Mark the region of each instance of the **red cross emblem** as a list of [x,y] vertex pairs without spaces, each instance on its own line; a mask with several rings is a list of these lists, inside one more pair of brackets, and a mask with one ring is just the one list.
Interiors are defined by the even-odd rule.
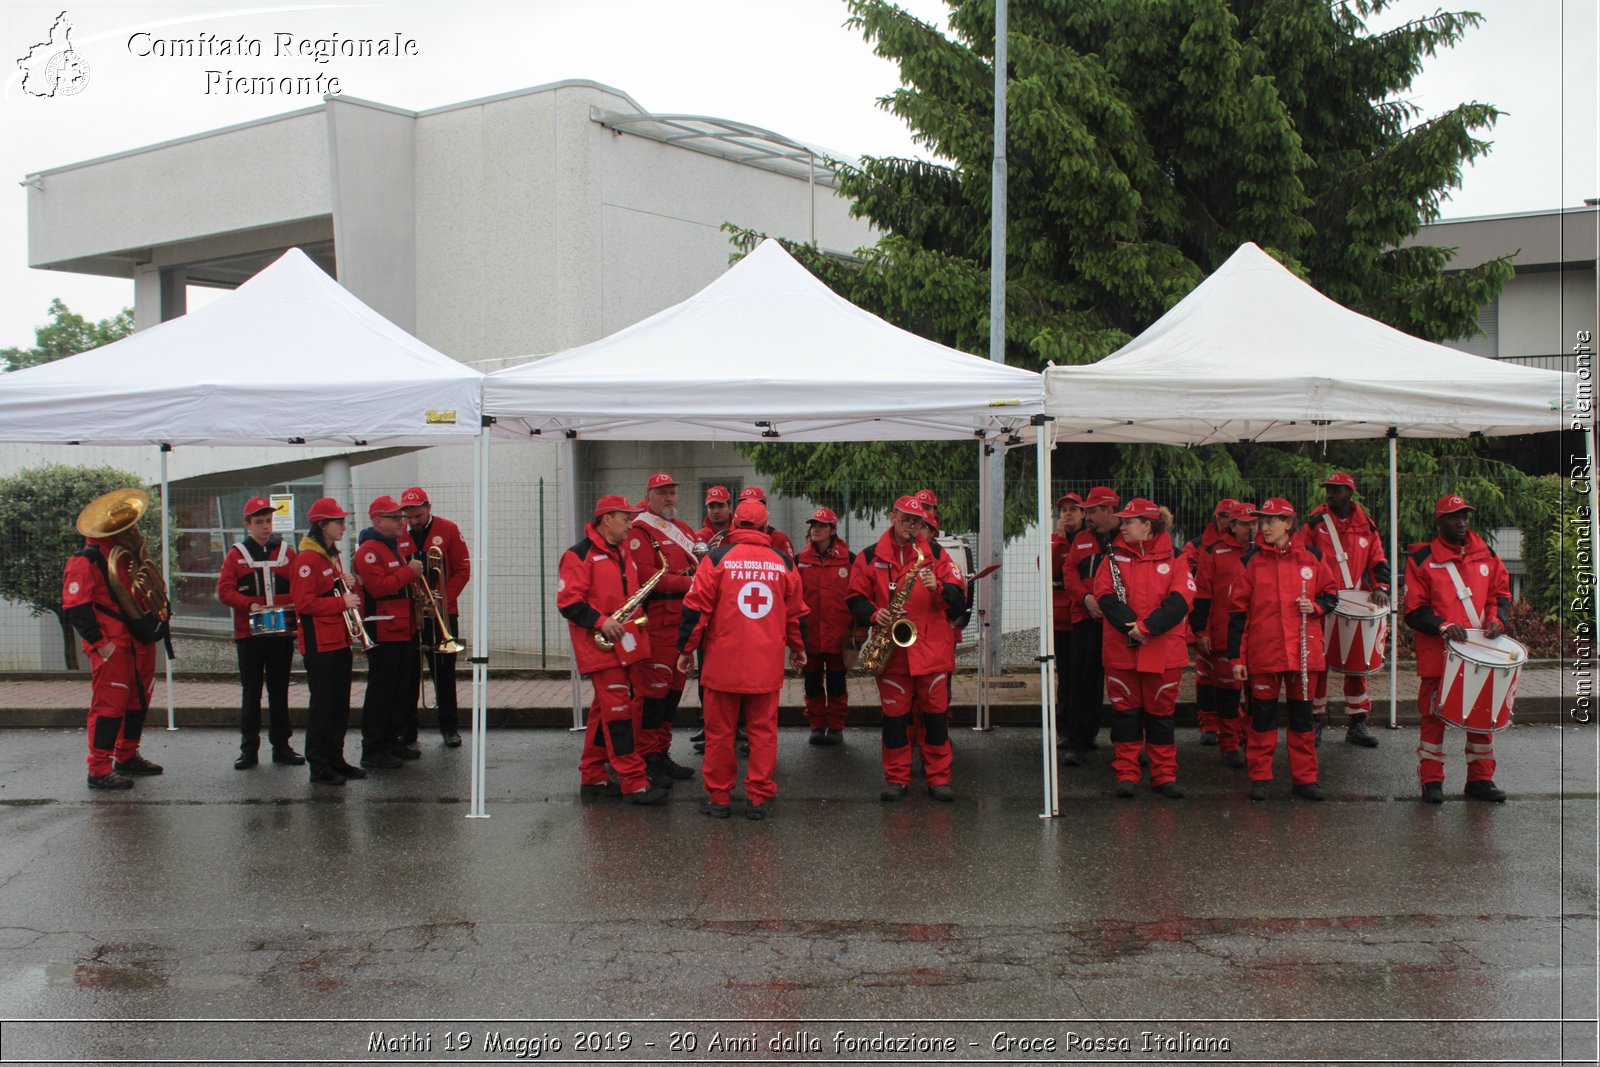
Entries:
[[773,598],[769,589],[763,582],[751,581],[745,584],[738,595],[738,604],[741,612],[751,619],[758,620],[764,617],[772,610]]

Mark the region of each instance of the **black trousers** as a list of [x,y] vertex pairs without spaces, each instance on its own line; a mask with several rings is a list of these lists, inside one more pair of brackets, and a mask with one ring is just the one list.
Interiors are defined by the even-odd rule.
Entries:
[[349,718],[352,666],[352,653],[349,647],[329,652],[307,652],[304,657],[310,695],[305,741],[305,754],[310,771],[335,770],[346,762],[342,751]]
[[235,640],[242,691],[241,716],[241,750],[250,753],[258,752],[261,723],[261,702],[263,681],[266,689],[269,708],[268,742],[275,748],[288,744],[292,734],[288,711],[289,678],[294,652],[294,636],[290,635],[257,635]]
[[1091,617],[1072,627],[1070,639],[1070,668],[1072,681],[1064,736],[1070,747],[1084,748],[1096,740],[1101,724],[1104,696],[1104,682],[1102,652],[1102,622]]
[[414,742],[416,738],[416,713],[417,679],[421,675],[417,644],[410,641],[377,642],[367,653],[368,676],[362,711],[363,755],[375,755],[393,748],[400,742]]
[[[432,651],[440,642],[436,620],[430,615],[422,619],[420,637],[427,665],[427,672],[434,689],[437,721],[441,733],[456,730],[458,726],[458,705],[455,669],[458,653],[437,653]],[[449,626],[452,634],[459,635],[459,615],[452,612],[449,616]]]

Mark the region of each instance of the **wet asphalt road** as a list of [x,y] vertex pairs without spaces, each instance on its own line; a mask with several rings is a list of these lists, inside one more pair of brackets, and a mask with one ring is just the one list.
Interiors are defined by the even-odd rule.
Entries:
[[[1243,778],[1180,730],[1182,801],[1112,799],[1105,765],[1064,771],[1063,817],[1041,821],[1037,731],[957,732],[956,805],[938,805],[917,789],[897,806],[880,803],[876,737],[862,729],[840,750],[808,747],[804,731],[783,731],[776,816],[765,824],[700,816],[696,782],[680,783],[664,810],[577,799],[576,735],[552,730],[497,732],[489,760],[489,820],[465,820],[468,754],[426,742],[421,762],[314,794],[301,767],[232,771],[235,737],[223,730],[152,731],[143,750],[169,770],[121,795],[84,790],[81,731],[5,730],[0,740],[0,1061],[156,1059],[385,1062],[544,1060],[707,1062],[1040,1062],[1059,1060],[1594,1062],[1596,999],[1596,734],[1594,729],[1523,725],[1497,737],[1505,806],[1462,800],[1461,734],[1447,734],[1450,801],[1437,809],[1417,802],[1413,731],[1382,732],[1378,751],[1351,749],[1331,730],[1322,750],[1326,804],[1290,800],[1282,750],[1274,798],[1252,805]],[[880,1034],[923,1044],[906,1054],[871,1043]]]

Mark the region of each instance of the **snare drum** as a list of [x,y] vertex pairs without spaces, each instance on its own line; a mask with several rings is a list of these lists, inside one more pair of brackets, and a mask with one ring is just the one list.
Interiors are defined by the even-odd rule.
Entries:
[[1445,665],[1436,712],[1448,725],[1479,732],[1496,732],[1511,725],[1518,678],[1527,658],[1527,648],[1505,634],[1490,640],[1481,629],[1467,629],[1466,641],[1446,641]]
[[290,626],[290,609],[283,606],[255,605],[251,610],[249,622],[251,636],[274,636],[288,634]]
[[1373,604],[1370,592],[1358,590],[1339,590],[1336,610],[1324,619],[1325,651],[1328,667],[1348,675],[1374,675],[1382,669],[1385,643],[1387,639],[1390,609]]

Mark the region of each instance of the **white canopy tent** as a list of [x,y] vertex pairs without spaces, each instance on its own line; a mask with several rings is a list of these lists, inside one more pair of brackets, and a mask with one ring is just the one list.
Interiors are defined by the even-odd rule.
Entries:
[[[832,441],[954,439],[1011,441],[1033,436],[1039,453],[1041,529],[1049,530],[1048,433],[1035,434],[1045,402],[1041,375],[949,348],[893,326],[836,295],[770,238],[695,296],[598,341],[495,373],[485,381],[485,412],[494,422],[494,437],[528,440],[734,440]],[[1041,602],[1041,678],[1046,798],[1054,794],[1053,664],[1043,656],[1051,625],[1048,588]],[[576,527],[570,492],[563,497],[566,525]]]
[[[1522,434],[1561,430],[1576,393],[1575,376],[1471,356],[1411,336],[1348,309],[1322,295],[1249,242],[1174,307],[1126,346],[1092,366],[1046,368],[1047,409],[1058,441],[1166,443],[1177,445],[1386,437],[1390,439],[1390,558],[1399,561],[1395,456],[1395,438]],[[1391,627],[1391,694],[1399,627]],[[1591,478],[1591,513],[1596,488]]]
[[[201,309],[106,346],[51,363],[0,376],[0,439],[8,442],[117,445],[151,444],[162,448],[162,544],[169,544],[166,453],[175,445],[424,445],[464,443],[482,435],[482,375],[417,340],[360,302],[298,249],[292,249],[230,294]],[[173,727],[171,662],[167,664],[169,728]],[[474,754],[482,747],[475,721]],[[481,648],[481,627],[474,632],[474,647]]]

